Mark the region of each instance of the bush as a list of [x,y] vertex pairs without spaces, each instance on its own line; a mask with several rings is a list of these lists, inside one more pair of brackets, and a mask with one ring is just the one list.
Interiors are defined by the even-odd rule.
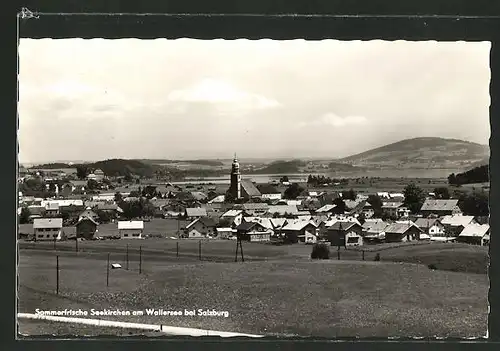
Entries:
[[329,259],[329,248],[326,244],[322,243],[318,243],[320,244],[315,244],[312,249],[311,258],[312,259]]
[[375,256],[374,261],[380,261],[380,255],[378,252]]
[[437,268],[435,264],[430,264],[429,263],[428,268],[432,270],[436,270]]

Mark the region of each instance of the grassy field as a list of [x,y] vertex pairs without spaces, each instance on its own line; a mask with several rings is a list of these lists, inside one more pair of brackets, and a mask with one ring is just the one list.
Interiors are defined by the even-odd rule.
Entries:
[[[197,263],[151,262],[144,267],[143,274],[138,274],[137,267],[130,270],[110,270],[109,284],[106,288],[106,266],[105,255],[81,256],[74,253],[72,257],[60,258],[60,295],[55,295],[56,280],[54,256],[47,251],[21,251],[19,262],[19,312],[33,313],[35,309],[91,309],[116,308],[132,310],[143,310],[147,308],[178,310],[202,308],[229,311],[229,317],[165,317],[145,316],[105,317],[116,320],[149,323],[259,334],[337,337],[346,336],[374,337],[401,336],[483,336],[487,328],[487,305],[488,279],[486,275],[433,271],[422,265],[366,261],[362,262],[332,260],[317,262],[299,258],[264,262],[216,263],[205,262]],[[41,334],[47,327],[37,328],[36,323],[20,321],[20,332]],[[85,333],[76,327],[72,332]]]

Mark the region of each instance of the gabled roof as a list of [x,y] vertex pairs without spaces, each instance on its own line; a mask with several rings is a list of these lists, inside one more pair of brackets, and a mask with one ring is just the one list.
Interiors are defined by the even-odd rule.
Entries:
[[359,199],[355,199],[357,200],[344,200],[344,202],[346,206],[347,209],[353,209],[357,207],[363,200]]
[[191,192],[191,194],[195,200],[202,201],[200,200],[204,200],[208,197],[207,196],[206,194],[202,192],[197,191],[195,192]]
[[221,203],[225,201],[225,195],[219,195],[212,199],[213,200],[208,201],[208,203]]
[[382,208],[398,208],[404,205],[403,204],[402,202],[401,202],[383,202]]
[[89,221],[96,225],[98,225],[100,224],[91,217],[83,216],[85,217],[80,217],[77,223],[76,222],[76,226],[77,226],[81,223],[85,221]]
[[276,213],[280,215],[284,215],[285,213],[292,214],[297,214],[298,212],[297,206],[295,205],[277,205],[273,206],[269,206],[268,212],[272,214],[274,214]]
[[420,228],[429,228],[436,224],[437,225],[441,225],[441,222],[436,218],[419,218],[415,221],[415,225],[416,225]]
[[287,223],[287,219],[283,218],[271,218],[269,219],[274,228],[280,228]]
[[314,228],[318,228],[314,222],[306,220],[291,220],[287,222],[287,223],[282,229],[282,230],[289,231],[299,231],[303,229],[307,226],[313,226]]
[[257,197],[261,196],[261,193],[260,192],[253,183],[249,180],[241,180],[241,184],[242,190],[243,190],[247,193],[249,197]]
[[188,217],[202,217],[207,216],[207,212],[205,208],[186,208],[185,211]]
[[229,210],[223,214],[222,215],[221,217],[235,217],[241,214],[242,214],[243,211],[241,210]]
[[475,220],[473,216],[457,215],[459,214],[456,215],[448,215],[444,216],[441,220],[441,223],[445,225],[456,226],[466,226]]
[[325,205],[315,211],[318,213],[322,213],[329,212],[335,208],[337,206],[335,205]]
[[251,217],[243,217],[243,221],[248,222],[252,222],[261,224],[261,225],[267,229],[274,229],[274,227],[271,221],[270,222],[270,218]]
[[411,227],[416,227],[419,231],[423,231],[421,229],[417,227],[414,223],[410,222],[396,222],[391,224],[390,224],[385,228],[385,232],[388,233],[392,233],[403,234],[407,232]]
[[459,235],[459,236],[463,237],[467,236],[468,237],[482,237],[489,233],[491,227],[487,224],[482,224],[471,223],[465,227]]
[[364,231],[372,233],[378,233],[382,232],[386,229],[389,224],[383,221],[380,221],[376,222],[364,222],[362,226]]
[[255,222],[247,222],[243,221],[243,222],[235,228],[239,231],[248,231],[255,227],[256,226],[260,226],[264,228],[266,228],[262,226],[262,224]]
[[267,210],[269,209],[269,205],[265,203],[246,203],[241,206],[241,208],[244,210]]
[[210,217],[201,217],[194,220],[186,226],[186,229],[188,229],[195,225],[196,223],[200,223],[207,227],[214,227],[216,226],[216,222]]
[[35,218],[33,221],[33,228],[36,229],[42,229],[47,228],[58,229],[63,227],[63,219],[61,218]]
[[440,199],[437,200],[433,199],[427,199],[424,203],[421,208],[421,211],[449,211],[453,210],[458,203],[458,199],[446,199],[448,200]]
[[337,221],[327,228],[329,229],[327,230],[341,230],[343,231],[351,229],[353,226],[357,226],[361,227],[358,223],[345,221]]
[[118,224],[118,229],[144,229],[144,222],[142,221],[119,221]]

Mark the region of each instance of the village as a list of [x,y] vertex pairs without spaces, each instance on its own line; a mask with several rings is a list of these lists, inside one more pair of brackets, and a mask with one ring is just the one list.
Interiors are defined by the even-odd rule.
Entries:
[[[229,189],[209,183],[203,185],[185,183],[181,185],[168,183],[163,186],[164,192],[158,191],[159,185],[150,182],[130,191],[109,191],[119,185],[117,179],[108,176],[100,169],[91,170],[84,180],[67,181],[61,186],[61,179],[68,179],[65,172],[47,172],[41,176],[39,171],[20,170],[19,182],[25,182],[31,179],[42,181],[46,188],[54,190],[55,196],[48,198],[29,196],[19,192],[19,238],[23,240],[38,241],[133,239],[161,238],[177,240],[190,239],[233,240],[239,239],[251,242],[273,242],[279,244],[313,244],[322,242],[332,246],[342,247],[372,245],[386,243],[420,241],[437,242],[458,242],[484,246],[489,244],[490,230],[487,217],[464,214],[458,204],[459,200],[451,197],[444,199],[431,192],[422,195],[422,205],[408,207],[404,192],[356,193],[352,190],[309,190],[308,185],[291,184],[286,177],[268,184],[256,184],[248,179],[242,179],[239,162],[235,156],[230,173]],[[309,176],[308,184],[317,178]]]

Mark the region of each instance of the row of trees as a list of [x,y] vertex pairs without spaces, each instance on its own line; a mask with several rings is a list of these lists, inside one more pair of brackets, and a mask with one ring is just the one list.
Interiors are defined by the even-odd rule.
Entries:
[[326,184],[334,184],[338,183],[343,185],[348,184],[348,179],[338,179],[322,176],[324,175],[309,175],[307,181],[308,185],[316,186]]
[[455,185],[459,186],[464,184],[481,183],[489,182],[489,169],[488,165],[482,165],[484,166],[477,167],[465,172],[457,174],[451,173],[448,178],[448,183],[451,185]]

